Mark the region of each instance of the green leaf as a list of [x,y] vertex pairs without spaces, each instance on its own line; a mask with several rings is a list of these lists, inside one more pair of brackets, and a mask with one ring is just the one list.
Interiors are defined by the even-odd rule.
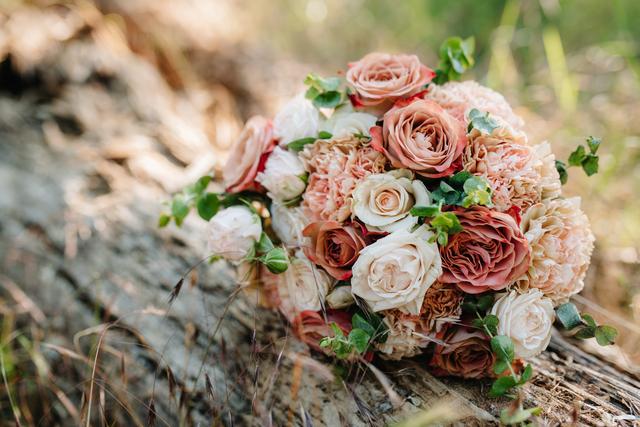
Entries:
[[433,217],[440,212],[440,206],[414,206],[410,211],[411,216],[424,217]]
[[274,244],[266,233],[262,232],[260,238],[256,243],[256,249],[259,254],[265,254],[273,249],[274,249]]
[[496,335],[497,333],[497,328],[499,321],[498,317],[492,314],[488,314],[484,319],[484,325],[489,331],[492,335]]
[[500,377],[493,383],[488,395],[492,397],[497,397],[505,395],[509,390],[516,386],[516,380],[511,376],[505,376],[504,377]]
[[328,139],[332,138],[333,135],[329,132],[325,131],[320,131],[318,135],[318,139]]
[[513,362],[515,356],[514,353],[514,345],[511,339],[504,335],[499,335],[493,337],[490,342],[491,347],[493,352],[499,360],[503,360],[510,363]]
[[212,217],[216,215],[220,207],[220,203],[217,194],[213,193],[205,193],[197,199],[197,209],[199,216],[208,222]]
[[518,382],[519,385],[523,385],[531,379],[533,375],[533,369],[532,367],[529,363],[524,369],[522,373]]
[[452,186],[453,185],[461,188],[465,183],[468,179],[472,178],[473,176],[470,172],[466,171],[460,171],[455,174],[449,178],[448,179]]
[[171,219],[171,216],[163,213],[164,214],[161,214],[158,220],[158,227],[162,228],[167,226],[169,223]]
[[591,176],[597,173],[599,169],[599,157],[593,154],[589,154],[585,156],[582,162],[582,167],[587,176]]
[[371,337],[376,333],[374,326],[372,325],[358,313],[355,313],[352,318],[352,327],[355,329],[361,329],[368,333]]
[[507,362],[503,360],[496,360],[496,361],[493,367],[493,372],[497,375],[499,375],[503,373],[507,370],[509,369],[510,364]]
[[320,94],[320,90],[314,87],[309,87],[305,93],[305,98],[309,100],[312,100]]
[[603,326],[598,326],[595,330],[595,337],[598,344],[602,346],[605,346],[614,344],[617,337],[618,333],[616,329],[610,326],[606,325],[601,325]]
[[187,193],[191,193],[195,195],[198,195],[202,193],[208,186],[211,180],[211,176],[204,176],[200,178],[192,186],[188,187],[187,187],[186,191]]
[[587,326],[578,330],[573,336],[578,339],[590,339],[595,337],[596,328],[588,326]]
[[367,349],[371,338],[371,335],[366,332],[365,330],[357,328],[353,328],[350,332],[348,336],[349,341],[360,354],[364,353]]
[[181,196],[176,196],[173,200],[171,206],[171,211],[175,221],[176,225],[180,226],[183,222],[185,218],[188,214],[190,209],[188,205],[185,201]]
[[481,133],[490,134],[496,129],[500,127],[498,123],[494,119],[490,117],[489,113],[484,113],[476,109],[472,109],[468,114],[469,125],[468,126],[468,132],[471,132],[472,129],[478,129]]
[[556,160],[555,163],[556,170],[557,170],[559,175],[560,181],[562,185],[566,184],[568,180],[568,176],[567,167],[565,163],[559,160]]
[[459,37],[452,37],[445,40],[441,45],[439,51],[439,55],[440,59],[439,68],[436,72],[435,83],[442,84],[450,80],[456,80],[460,78],[462,74],[474,65],[473,53],[475,48],[475,42],[472,37],[464,40]]
[[591,315],[584,313],[581,314],[582,319],[588,326],[593,327],[597,327],[597,324]]
[[576,306],[572,302],[568,302],[561,305],[556,308],[556,315],[558,319],[565,329],[570,330],[582,324],[582,319],[578,310]]
[[494,295],[490,294],[486,294],[481,296],[477,298],[477,304],[478,310],[482,311],[483,312],[487,311],[493,305],[494,299]]
[[592,137],[594,136],[588,136],[586,140],[588,146],[591,154],[596,154],[602,142],[600,138]]
[[292,151],[297,152],[301,151],[303,150],[305,145],[314,143],[317,139],[314,137],[305,137],[307,138],[303,138],[295,140],[287,144],[287,148]]
[[337,91],[331,91],[325,92],[320,94],[313,99],[313,104],[318,108],[334,108],[338,106],[342,101],[342,94]]
[[568,164],[571,166],[580,166],[585,158],[586,154],[585,149],[583,145],[579,145],[570,155],[568,159]]

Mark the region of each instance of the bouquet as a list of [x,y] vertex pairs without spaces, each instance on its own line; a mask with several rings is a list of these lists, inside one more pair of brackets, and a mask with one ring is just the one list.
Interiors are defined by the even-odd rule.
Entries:
[[532,370],[525,362],[547,348],[555,319],[580,338],[595,337],[601,345],[613,343],[616,333],[612,327],[597,324],[591,316],[579,313],[569,298],[581,291],[595,241],[578,197],[564,198],[561,191],[570,166],[580,166],[589,176],[597,171],[600,140],[590,137],[573,152],[567,163],[556,160],[548,142],[532,143],[524,131],[524,123],[500,94],[473,81],[456,81],[473,63],[473,39],[450,38],[442,46],[437,71],[421,63],[417,56],[372,53],[348,65],[343,75],[326,78],[311,73],[304,79],[308,89],[286,103],[273,120],[256,116],[247,121],[223,169],[224,193],[207,192],[210,177],[204,177],[172,200],[170,213],[162,214],[160,226],[172,220],[179,225],[193,206],[208,223],[210,256],[236,263],[241,287],[261,304],[278,310],[291,324],[296,334],[312,348],[343,360],[398,359],[420,355],[436,375],[494,379],[491,395],[507,395],[531,378]]

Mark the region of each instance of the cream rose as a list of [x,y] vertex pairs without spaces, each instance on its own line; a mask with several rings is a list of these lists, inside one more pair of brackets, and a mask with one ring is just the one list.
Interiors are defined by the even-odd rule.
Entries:
[[382,174],[374,174],[367,177],[357,185],[353,193],[353,205],[352,210],[354,215],[370,228],[377,230],[392,232],[398,230],[408,230],[417,223],[418,218],[410,215],[410,210],[417,205],[423,206],[430,204],[430,194],[423,182],[414,179],[413,173],[405,169],[399,169]]
[[209,224],[209,232],[208,249],[211,254],[220,256],[231,261],[239,261],[245,258],[261,235],[262,231],[261,219],[249,209],[244,206],[232,206],[217,213],[211,220]]
[[499,318],[498,329],[498,334],[509,336],[514,344],[516,358],[530,358],[539,354],[546,349],[550,341],[553,322],[555,317],[554,309],[552,301],[544,296],[538,289],[531,289],[522,295],[512,291],[498,299],[491,310],[491,313]]
[[325,299],[333,282],[330,276],[325,272],[319,269],[305,257],[302,251],[298,250],[290,260],[290,265],[285,273],[285,277],[288,296],[293,307],[298,311],[303,311],[308,310],[315,311],[319,311],[323,308]]
[[273,122],[274,128],[274,135],[279,141],[279,145],[284,146],[295,140],[308,137],[313,137],[317,135],[321,121],[321,117],[319,112],[303,94],[299,94],[284,105],[276,115]]
[[273,230],[282,243],[289,247],[302,247],[305,243],[307,239],[303,236],[302,232],[309,222],[301,207],[287,207],[274,201],[271,206],[271,225]]
[[305,178],[306,172],[302,162],[295,153],[276,147],[269,156],[266,163],[264,171],[257,174],[256,181],[268,190],[268,196],[272,199],[278,202],[285,202],[296,198],[304,192],[306,185]]
[[432,234],[425,225],[412,233],[405,230],[400,230],[390,234],[361,250],[359,258],[353,266],[352,291],[355,295],[363,299],[374,312],[395,308],[411,314],[419,314],[426,293],[429,288],[442,273],[441,263],[437,245],[428,241]]
[[355,135],[370,136],[369,129],[375,125],[377,119],[374,115],[362,112],[355,112],[348,108],[342,108],[335,112],[324,124],[323,129],[331,133],[334,139],[342,139],[349,138]]
[[517,281],[518,288],[523,291],[532,288],[540,289],[544,295],[553,300],[555,304],[560,304],[573,295],[581,291],[584,285],[583,280],[589,265],[594,245],[594,237],[590,229],[588,218],[581,210],[579,198],[549,200],[535,205],[528,209],[522,219],[521,228],[531,248],[531,264],[526,274]]

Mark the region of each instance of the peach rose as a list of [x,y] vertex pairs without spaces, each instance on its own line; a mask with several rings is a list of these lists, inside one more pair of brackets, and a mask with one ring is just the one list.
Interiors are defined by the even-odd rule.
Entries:
[[444,177],[452,174],[461,167],[459,159],[466,144],[466,132],[463,124],[454,118],[434,101],[417,99],[410,103],[400,102],[384,115],[382,128],[376,127],[371,129],[373,147],[387,156],[394,167],[410,169],[423,176],[430,178]]
[[255,180],[257,174],[263,170],[269,153],[272,151],[276,144],[276,141],[273,136],[273,127],[271,121],[259,116],[255,116],[248,120],[238,139],[233,147],[230,155],[223,169],[223,178],[224,184],[228,192],[235,193],[247,190],[258,190],[262,188]]
[[303,231],[303,236],[308,237],[310,241],[309,245],[303,248],[306,256],[313,262],[323,267],[330,275],[339,280],[346,280],[352,276],[351,267],[357,259],[359,253],[367,244],[360,228],[348,225],[343,225],[335,221],[328,221],[324,222],[315,222],[308,225]]
[[434,71],[421,63],[416,55],[395,55],[380,53],[370,53],[358,61],[349,64],[349,68],[346,74],[346,80],[356,91],[356,103],[365,106],[378,106],[382,104],[390,104],[398,99],[412,95],[421,90],[435,77]]
[[440,281],[447,283],[454,283],[464,292],[475,294],[491,290],[500,290],[510,285],[528,270],[531,258],[531,254],[528,243],[513,217],[507,214],[491,210],[483,206],[475,206],[468,209],[457,208],[453,210],[463,227],[462,231],[450,237],[448,245],[440,249],[443,271]]
[[436,345],[435,350],[429,365],[435,368],[434,374],[444,376],[456,376],[469,379],[474,379],[494,376],[492,369],[495,361],[495,357],[490,347],[489,341],[486,335],[478,331],[470,331],[463,327],[451,327],[444,332],[443,345]]

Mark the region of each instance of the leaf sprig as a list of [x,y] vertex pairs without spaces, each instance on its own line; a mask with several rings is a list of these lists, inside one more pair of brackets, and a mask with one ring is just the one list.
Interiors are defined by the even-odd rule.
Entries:
[[468,116],[469,123],[468,126],[467,131],[470,132],[474,129],[476,129],[482,133],[490,134],[496,129],[500,127],[500,126],[496,120],[492,118],[488,112],[482,112],[479,110],[474,108],[469,111]]
[[587,148],[581,144],[571,153],[568,159],[568,164],[560,160],[556,160],[555,165],[560,176],[560,180],[563,185],[568,181],[568,167],[581,167],[587,176],[591,176],[597,173],[599,169],[599,158],[597,152],[602,142],[601,139],[591,136],[586,139]]
[[369,319],[365,319],[361,314],[355,313],[352,318],[352,328],[347,337],[336,323],[332,322],[330,326],[334,334],[334,337],[325,337],[320,340],[320,347],[329,349],[334,353],[338,359],[346,359],[355,354],[361,355],[366,353],[372,341],[383,342],[387,339],[388,332],[381,318],[374,314],[368,314]]
[[575,330],[573,337],[580,339],[586,339],[595,338],[597,343],[602,346],[613,345],[619,332],[613,327],[608,325],[598,325],[591,315],[584,313],[581,314],[573,303],[569,302],[561,305],[556,308],[556,316],[559,321],[566,330]]
[[426,223],[435,234],[429,239],[430,243],[436,242],[442,246],[446,246],[448,243],[449,236],[457,233],[463,230],[463,228],[454,212],[442,212],[442,203],[429,206],[416,206],[411,209],[410,214],[413,216],[424,218],[430,218]]
[[436,71],[436,76],[433,81],[437,84],[440,85],[452,80],[459,80],[464,72],[473,67],[475,63],[473,56],[475,49],[475,39],[472,37],[465,39],[458,37],[452,37],[445,40],[441,45],[439,51],[439,67]]
[[346,91],[340,89],[342,85],[342,79],[338,77],[332,77],[324,78],[310,72],[304,80],[305,85],[309,86],[304,96],[311,101],[316,108],[335,108],[346,102],[348,98],[346,92]]
[[205,191],[211,180],[211,176],[203,176],[194,183],[175,195],[170,202],[170,212],[161,214],[158,220],[158,227],[166,227],[170,222],[172,218],[177,226],[181,226],[184,220],[189,213],[191,209],[195,207],[200,217],[207,221],[211,219],[219,210],[221,203],[219,194]]
[[437,189],[431,192],[431,196],[435,203],[447,205],[457,205],[467,208],[473,205],[484,205],[490,207],[492,206],[491,196],[492,192],[488,182],[485,178],[473,175],[467,171],[460,171],[454,175],[441,181]]
[[298,139],[290,142],[287,146],[288,149],[295,152],[299,152],[303,150],[306,145],[311,144],[318,140],[324,140],[332,138],[333,135],[329,132],[325,131],[320,131],[316,137],[307,137]]

